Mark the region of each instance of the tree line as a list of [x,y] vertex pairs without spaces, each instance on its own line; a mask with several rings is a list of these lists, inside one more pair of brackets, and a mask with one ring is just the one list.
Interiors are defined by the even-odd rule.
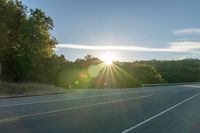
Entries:
[[78,59],[74,61],[67,61],[63,55],[56,55],[54,50],[58,41],[50,33],[54,26],[52,19],[39,9],[30,9],[17,0],[0,0],[0,63],[2,67],[2,74],[0,75],[0,79],[12,82],[37,82],[53,84],[57,86],[68,88],[114,88],[137,87],[143,84],[168,83],[185,82],[195,82],[200,81],[200,59],[188,59],[176,61],[162,61],[154,60],[148,61],[120,62],[116,61],[110,66],[106,65],[99,59],[90,55],[85,56],[83,59]]

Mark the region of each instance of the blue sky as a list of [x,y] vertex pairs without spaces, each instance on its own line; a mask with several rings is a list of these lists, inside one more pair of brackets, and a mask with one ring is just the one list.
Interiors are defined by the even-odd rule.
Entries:
[[48,16],[52,17],[55,26],[52,32],[59,42],[56,53],[65,55],[66,59],[70,60],[74,60],[78,58],[83,58],[87,53],[99,57],[107,52],[111,52],[116,55],[115,58],[119,60],[129,61],[131,60],[164,59],[199,58],[200,42],[200,19],[199,14],[200,0],[22,0],[22,2],[30,8],[38,8],[43,10]]

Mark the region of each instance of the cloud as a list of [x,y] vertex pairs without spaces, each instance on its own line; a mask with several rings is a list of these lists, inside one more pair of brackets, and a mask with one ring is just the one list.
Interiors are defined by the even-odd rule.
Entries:
[[190,29],[182,29],[174,31],[173,30],[173,34],[178,35],[186,35],[191,34],[196,35],[200,35],[200,28],[192,28]]
[[200,42],[185,41],[181,41],[183,42],[174,42],[170,43],[169,49],[171,49],[183,51],[191,51],[196,49],[200,49]]
[[170,50],[171,49],[159,48],[151,48],[147,47],[133,46],[117,46],[119,45],[115,46],[112,45],[108,46],[103,46],[89,45],[73,44],[58,44],[56,47],[56,48],[61,49],[65,48],[76,49],[91,50],[114,50],[127,51],[131,51],[146,52],[166,52]]
[[108,45],[104,46],[91,45],[77,44],[58,44],[56,47],[56,49],[73,49],[90,50],[111,50],[128,51],[145,52],[191,52],[191,53],[195,50],[200,49],[200,42],[186,41],[180,41],[178,42],[173,42],[169,43],[169,46],[165,48],[153,48],[147,47],[133,46],[118,46],[120,45],[114,46],[113,45],[107,46]]

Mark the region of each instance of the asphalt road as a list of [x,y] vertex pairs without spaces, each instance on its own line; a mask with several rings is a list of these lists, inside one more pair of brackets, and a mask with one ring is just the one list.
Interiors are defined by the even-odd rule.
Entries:
[[122,89],[78,90],[67,94],[51,95],[46,96],[24,97],[18,98],[0,99],[0,133],[76,133],[150,133],[200,133],[200,86],[196,85],[180,85],[174,86],[151,87],[131,89]]

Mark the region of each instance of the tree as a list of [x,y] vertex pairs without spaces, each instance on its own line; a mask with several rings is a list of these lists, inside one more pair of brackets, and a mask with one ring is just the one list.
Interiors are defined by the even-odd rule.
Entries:
[[19,61],[19,68],[21,68],[22,79],[32,79],[33,74],[40,73],[40,70],[43,70],[44,65],[43,63],[43,59],[52,57],[54,53],[53,49],[57,43],[56,39],[51,36],[49,31],[53,28],[53,22],[51,18],[45,15],[45,13],[38,9],[34,9],[36,10],[30,10],[30,16],[28,16],[27,21],[22,27],[21,33],[22,33],[19,51],[20,52]]
[[0,17],[1,15],[0,24],[0,61],[2,64],[2,78],[6,80],[15,81],[20,81],[29,79],[33,79],[35,74],[40,72],[40,70],[43,70],[43,59],[50,58],[54,55],[53,49],[57,42],[55,38],[51,36],[50,32],[53,28],[53,22],[51,18],[45,15],[45,13],[38,9],[31,9],[28,13],[27,7],[23,5],[21,1],[15,0],[0,0]]
[[23,25],[23,24],[26,19],[26,15],[27,9],[25,6],[24,7],[20,1],[15,1],[9,0],[11,1],[5,0],[0,0],[0,17],[1,15],[0,24],[0,48],[1,46],[0,53],[0,61],[2,64],[2,78],[9,80],[16,80],[19,75],[18,71],[17,70],[17,59],[19,55],[18,49],[20,44],[19,41],[21,34],[20,29],[21,31],[21,25]]
[[143,64],[137,64],[133,67],[132,72],[132,73],[138,81],[142,84],[149,84],[160,83],[164,81],[162,78],[162,76],[157,72],[155,68],[149,65]]

